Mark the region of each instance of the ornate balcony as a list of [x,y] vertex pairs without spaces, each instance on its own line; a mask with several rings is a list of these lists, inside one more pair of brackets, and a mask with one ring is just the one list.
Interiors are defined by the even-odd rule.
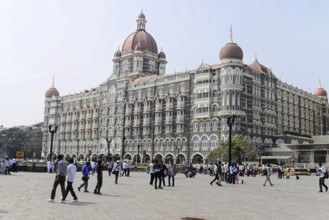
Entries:
[[184,116],[177,116],[176,120],[176,124],[183,124],[184,122]]
[[185,108],[185,103],[183,102],[179,103],[178,103],[176,107],[177,110],[181,110]]

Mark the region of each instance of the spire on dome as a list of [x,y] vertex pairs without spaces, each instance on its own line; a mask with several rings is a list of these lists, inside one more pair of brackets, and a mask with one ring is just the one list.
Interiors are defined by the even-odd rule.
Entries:
[[232,24],[230,27],[230,42],[233,43],[233,37]]
[[54,83],[54,75],[53,77],[52,84],[52,88],[55,88]]
[[136,19],[137,25],[137,30],[142,29],[140,30],[145,30],[145,25],[147,22],[145,18],[145,16],[143,12],[143,10],[141,10],[140,16],[139,14],[137,21]]
[[320,77],[319,79],[319,87],[322,88],[321,83]]

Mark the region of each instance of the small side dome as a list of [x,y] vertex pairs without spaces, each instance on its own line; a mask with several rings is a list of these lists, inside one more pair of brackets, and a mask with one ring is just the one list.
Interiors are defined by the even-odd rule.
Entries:
[[160,51],[159,55],[158,53],[158,58],[161,59],[166,59],[166,56],[164,52],[162,51]]
[[50,98],[54,96],[57,97],[59,97],[59,93],[57,89],[53,87],[51,88],[50,88],[45,92],[45,96],[46,98]]
[[119,49],[115,52],[114,57],[116,58],[120,58],[121,56],[121,51]]
[[314,95],[322,97],[327,97],[327,92],[324,88],[320,87],[321,88],[317,88],[314,93]]

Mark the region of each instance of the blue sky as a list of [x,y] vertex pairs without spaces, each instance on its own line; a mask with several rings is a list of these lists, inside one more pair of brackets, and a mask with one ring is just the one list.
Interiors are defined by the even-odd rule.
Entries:
[[195,68],[203,62],[210,64],[219,63],[219,50],[229,41],[229,28],[233,26],[233,38],[244,51],[244,63],[248,64],[252,63],[256,53],[259,62],[271,68],[276,76],[283,81],[301,88],[311,93],[318,87],[320,78],[322,87],[329,89],[328,67],[329,37],[329,1],[280,1],[244,0],[212,1],[182,0],[178,1],[130,0],[111,1],[69,0],[31,0],[27,1],[11,0],[1,0],[0,5],[0,125],[6,126],[27,125],[43,121],[44,93],[51,85],[53,76],[55,76],[55,85],[61,95],[77,92],[97,86],[108,78],[112,71],[112,58],[118,47],[122,45],[127,36],[136,30],[136,19],[142,8],[147,20],[146,29],[156,40],[159,51],[162,46],[167,58],[167,74]]

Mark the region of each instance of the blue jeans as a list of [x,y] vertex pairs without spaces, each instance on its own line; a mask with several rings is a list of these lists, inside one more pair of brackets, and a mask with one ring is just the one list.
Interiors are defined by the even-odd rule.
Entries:
[[170,187],[171,183],[171,178],[172,180],[172,185],[173,187],[175,182],[174,175],[168,175],[168,184]]

